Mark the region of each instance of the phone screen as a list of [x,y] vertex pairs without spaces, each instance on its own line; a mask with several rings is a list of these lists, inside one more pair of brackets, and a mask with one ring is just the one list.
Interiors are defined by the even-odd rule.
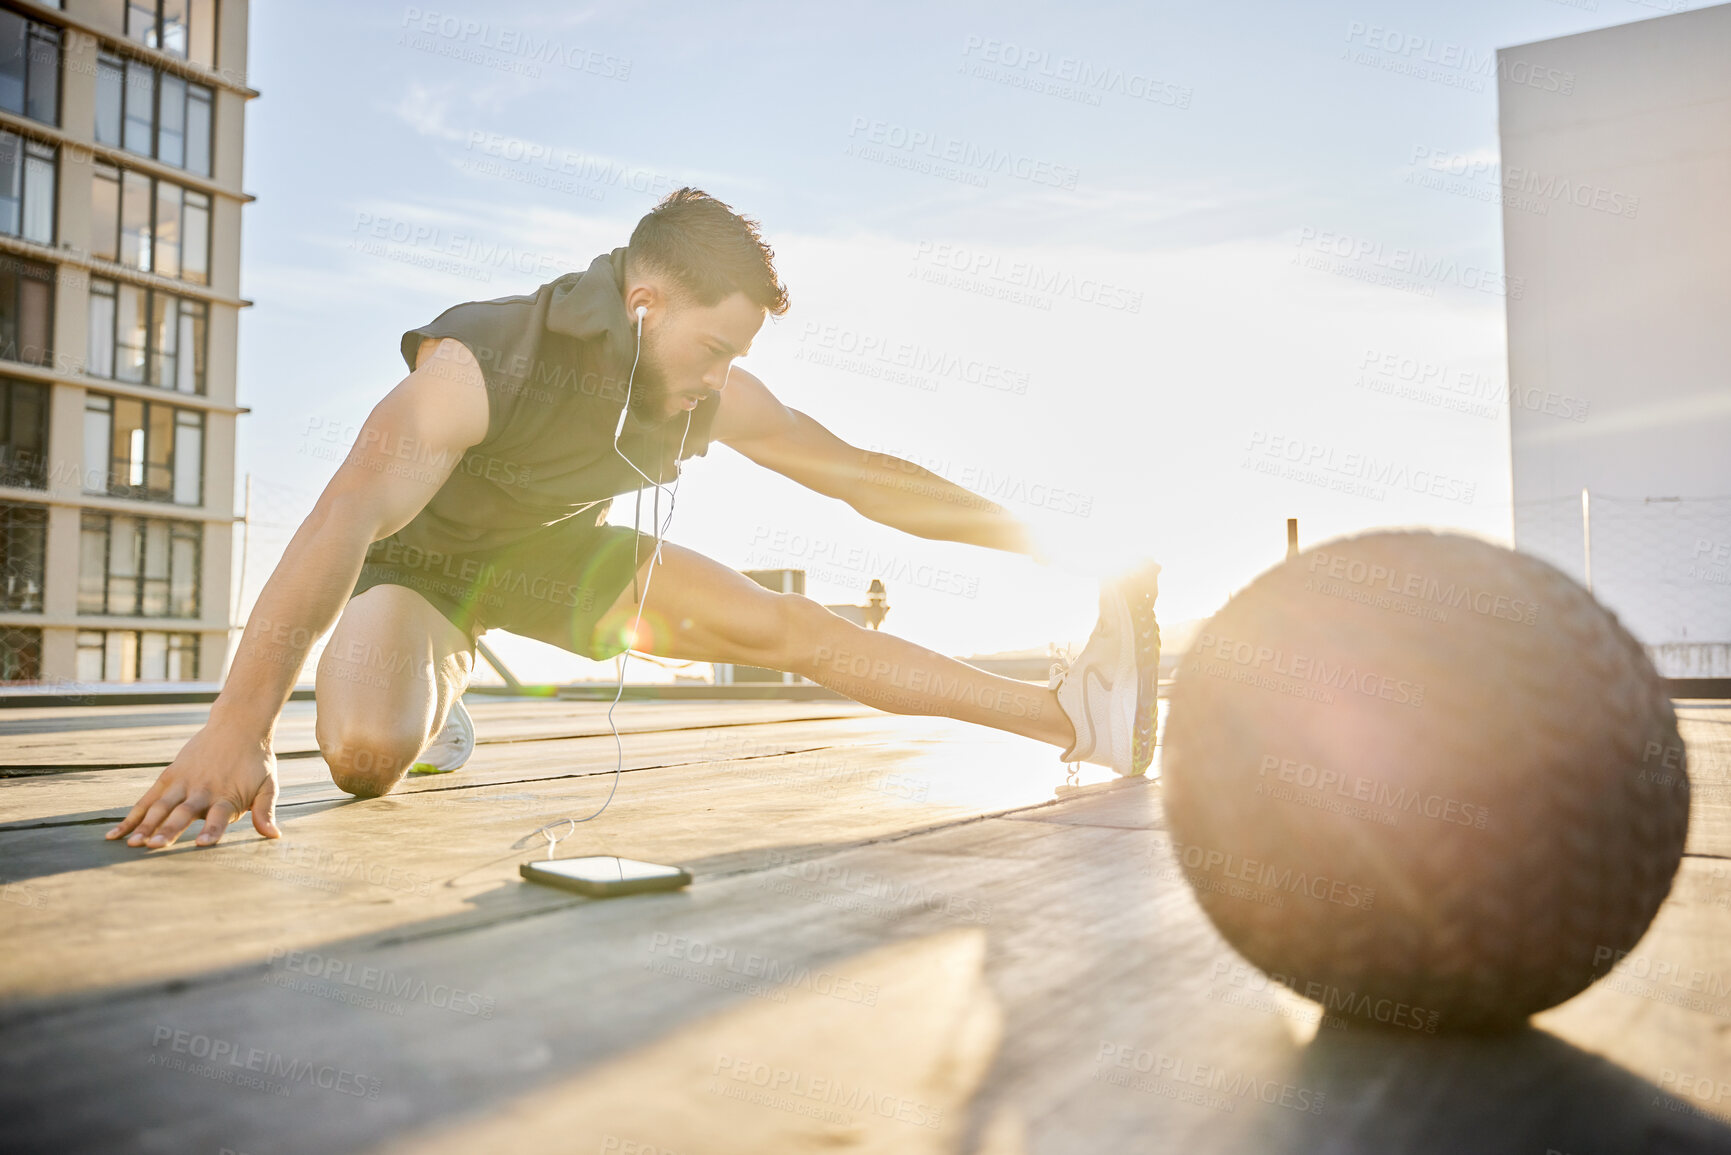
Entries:
[[598,884],[645,881],[676,878],[684,874],[682,868],[611,856],[591,856],[536,862],[532,864],[537,872],[554,874],[573,879]]

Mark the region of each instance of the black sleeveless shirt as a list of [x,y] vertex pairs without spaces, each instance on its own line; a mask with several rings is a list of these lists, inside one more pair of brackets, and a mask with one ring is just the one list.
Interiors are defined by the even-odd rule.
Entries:
[[[400,351],[412,370],[422,339],[453,337],[477,357],[488,395],[489,419],[486,437],[467,452],[426,506],[395,537],[406,544],[445,554],[491,551],[515,543],[544,527],[577,516],[590,526],[604,522],[611,498],[648,485],[615,451],[613,437],[624,402],[636,343],[635,324],[626,314],[623,297],[625,247],[597,257],[585,272],[565,274],[530,294],[455,305],[426,325],[403,333]],[[712,394],[689,412],[647,429],[628,420],[618,446],[647,476],[667,483],[679,474],[678,458],[706,454],[720,394]]]

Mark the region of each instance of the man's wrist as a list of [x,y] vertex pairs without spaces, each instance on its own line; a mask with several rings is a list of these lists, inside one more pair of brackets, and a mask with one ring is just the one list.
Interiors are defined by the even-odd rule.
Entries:
[[226,687],[213,702],[209,717],[209,723],[226,729],[254,733],[268,750],[271,743],[280,709],[272,710],[267,707],[261,708],[258,698],[248,702],[242,695],[231,695]]

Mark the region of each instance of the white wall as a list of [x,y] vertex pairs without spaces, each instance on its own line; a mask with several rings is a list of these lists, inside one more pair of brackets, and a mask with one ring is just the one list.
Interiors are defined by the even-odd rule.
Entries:
[[1731,4],[1503,50],[1499,54],[1499,102],[1506,274],[1512,287],[1507,302],[1515,545],[1584,577],[1581,489],[1592,492],[1592,582],[1595,594],[1649,647],[1664,674],[1731,676]]

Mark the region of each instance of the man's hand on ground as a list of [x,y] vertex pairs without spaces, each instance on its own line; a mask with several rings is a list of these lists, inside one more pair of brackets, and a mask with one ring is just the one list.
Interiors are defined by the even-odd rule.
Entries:
[[125,836],[129,846],[168,847],[195,820],[204,818],[204,826],[196,841],[199,846],[211,845],[219,841],[229,823],[241,813],[250,810],[255,829],[267,839],[282,836],[273,816],[277,792],[274,755],[268,738],[211,722],[197,733],[119,824],[106,833],[109,840]]

